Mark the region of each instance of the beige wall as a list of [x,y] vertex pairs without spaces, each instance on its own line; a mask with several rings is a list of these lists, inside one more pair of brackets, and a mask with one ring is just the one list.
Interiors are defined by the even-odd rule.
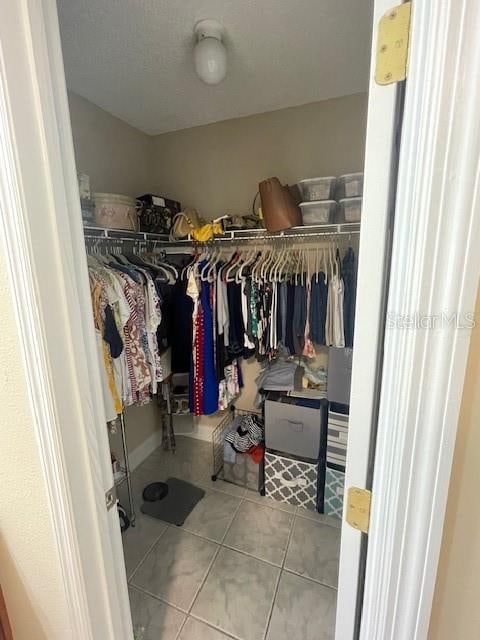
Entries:
[[478,640],[480,636],[480,608],[479,604],[480,584],[480,513],[479,509],[480,429],[480,324],[480,295],[476,307],[477,325],[473,331],[468,362],[452,471],[441,553],[429,635],[429,640]]
[[[69,104],[77,170],[90,176],[92,191],[111,192],[135,196],[154,190],[152,184],[152,161],[153,139],[81,97],[69,92]],[[160,424],[160,413],[155,404],[150,406],[134,408],[128,412],[126,422],[129,448],[132,452],[157,430]],[[118,438],[113,438],[113,447],[117,456],[121,457],[121,444]]]
[[34,434],[25,374],[20,356],[20,345],[13,310],[13,300],[6,274],[6,265],[0,252],[0,316],[2,320],[0,339],[0,448],[1,455],[0,476],[0,582],[3,590],[15,640],[45,640],[71,637],[67,615],[67,607],[57,549],[50,518],[47,492],[42,472],[40,451]]
[[196,207],[205,217],[210,218],[226,213],[245,214],[250,212],[259,181],[275,175],[283,181],[291,183],[303,178],[346,173],[363,169],[367,102],[366,93],[345,97],[217,123],[160,135],[154,138],[154,165],[156,186],[163,194],[176,198],[186,205]]
[[[338,175],[363,169],[367,106],[367,94],[358,94],[340,98],[212,124],[160,135],[154,138],[154,159],[155,183],[162,194],[178,199],[186,206],[195,206],[208,219],[225,213],[245,214],[250,212],[259,181],[275,175],[285,182],[294,183],[303,178],[325,175]],[[242,369],[245,387],[236,404],[243,409],[251,409],[257,391],[255,381],[260,368],[257,362],[253,359],[242,364]],[[201,424],[212,424],[212,419],[202,418]]]
[[92,191],[119,193],[135,197],[152,190],[151,152],[152,148],[152,138],[111,115],[85,99],[70,92],[69,101],[77,170],[90,176]]

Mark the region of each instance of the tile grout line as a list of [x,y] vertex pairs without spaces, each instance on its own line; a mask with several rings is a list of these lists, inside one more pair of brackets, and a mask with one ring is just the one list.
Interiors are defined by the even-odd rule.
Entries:
[[275,587],[272,601],[267,619],[267,622],[264,634],[263,635],[263,640],[266,640],[268,634],[271,621],[280,583],[281,578],[284,570],[285,563],[293,531],[296,520],[296,514],[298,507],[294,511],[290,528],[284,555]]
[[196,621],[204,624],[210,628],[215,630],[226,636],[228,639],[237,640],[245,640],[245,639],[235,635],[228,631],[226,631],[196,614],[189,614],[189,617]]
[[[239,498],[239,502],[235,510],[224,534],[220,542],[214,541],[218,546],[218,548],[215,553],[204,577],[194,596],[191,604],[187,612],[187,614],[174,640],[178,640],[190,616],[195,620],[195,618],[191,614],[193,608],[203,586],[207,580],[209,575],[218,556],[223,547],[223,541],[226,537],[240,508],[243,505],[244,497]],[[224,492],[218,491],[216,492],[225,495],[231,495]],[[202,536],[189,531],[193,535],[197,535],[200,539]],[[208,625],[214,629],[218,629],[210,624]],[[202,538],[205,540],[209,540],[209,538]],[[219,628],[218,631],[222,631]]]
[[315,524],[318,525],[328,526],[329,527],[336,530],[341,531],[341,524],[340,526],[332,523],[326,522],[312,518],[311,517],[302,515],[297,513],[296,517],[303,519],[301,520],[306,520]]
[[300,573],[288,568],[284,568],[283,571],[290,574],[297,576],[315,584],[322,586],[337,592],[339,587],[335,587],[327,584],[309,576]]
[[130,581],[133,579],[140,567],[146,559],[149,554],[154,548],[165,534],[169,527],[167,523],[164,530],[158,537],[141,558],[141,559],[137,564],[133,570],[130,576],[127,580],[127,583],[130,584]]
[[234,521],[241,507],[244,503],[245,501],[245,497],[241,498],[239,503],[234,513],[230,522],[227,527],[225,532],[220,543],[223,548],[224,544],[224,543],[229,532],[232,527]]
[[261,563],[268,565],[277,569],[281,569],[281,565],[265,559],[255,555],[249,552],[233,547],[223,543],[222,547],[227,550],[232,551],[252,559],[256,560]]
[[184,628],[189,618],[189,615],[187,614],[184,619],[177,632],[175,636],[175,640],[177,640],[179,639]]
[[220,552],[223,547],[223,542],[227,535],[240,508],[243,503],[243,498],[241,498],[232,516],[231,520],[226,529],[225,533],[222,538],[220,542],[215,541],[218,547],[214,555],[205,575],[196,591],[191,604],[187,612],[188,615],[190,615],[196,600],[200,592],[208,578],[210,574],[214,564]]
[[144,588],[134,584],[130,584],[130,588],[150,597],[157,601],[158,601],[167,606],[183,614],[184,615],[188,615],[186,609],[182,609],[179,605],[173,604],[172,602],[168,601],[163,597],[153,593]]
[[[223,543],[231,527],[240,508],[244,501],[244,497],[241,497],[237,506],[222,538],[220,542],[215,541],[218,547],[214,555],[205,575],[196,591],[189,608],[186,617],[177,634],[175,640],[178,640],[189,617],[196,619],[191,613],[197,599],[212,570],[214,564],[220,552],[224,547]],[[200,621],[217,630],[222,632],[224,631],[207,622],[202,620]],[[228,493],[223,495],[229,495]],[[193,535],[197,535],[191,532]],[[199,534],[198,537],[202,537]]]

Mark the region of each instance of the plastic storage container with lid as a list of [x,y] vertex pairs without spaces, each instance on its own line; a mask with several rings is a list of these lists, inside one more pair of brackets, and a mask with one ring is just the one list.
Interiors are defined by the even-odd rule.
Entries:
[[336,190],[337,200],[343,199],[343,198],[360,197],[363,195],[363,183],[364,173],[358,173],[344,174],[337,179]]
[[303,202],[299,204],[302,214],[303,224],[306,226],[318,225],[331,223],[334,215],[337,209],[337,203],[332,200],[322,200],[324,201],[307,202]]
[[302,194],[302,198],[306,201],[330,200],[334,198],[336,178],[334,177],[319,177],[317,178],[305,179],[300,181],[299,184]]
[[361,218],[362,202],[362,197],[353,197],[351,198],[344,198],[339,201],[340,211],[340,220],[347,223],[351,223],[360,222]]

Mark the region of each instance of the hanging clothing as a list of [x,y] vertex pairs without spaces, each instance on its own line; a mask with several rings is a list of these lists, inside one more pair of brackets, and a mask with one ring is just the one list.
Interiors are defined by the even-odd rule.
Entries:
[[106,256],[101,259],[90,256],[88,260],[93,313],[102,368],[102,380],[106,381],[110,400],[104,392],[105,404],[109,418],[122,412],[125,406],[141,405],[150,401],[153,394],[157,392],[158,384],[163,378],[163,366],[160,354],[157,332],[162,319],[160,299],[155,282],[155,272],[139,259],[135,265],[131,263],[124,257]]
[[305,285],[300,280],[295,286],[293,320],[293,336],[294,354],[298,355],[302,355],[305,343],[305,327],[307,316],[307,302]]
[[328,292],[325,273],[321,272],[312,276],[311,283],[311,294],[309,320],[310,326],[310,333],[313,343],[317,345],[326,345],[325,335],[325,331],[327,308],[327,298]]
[[212,288],[209,282],[202,282],[200,295],[202,312],[203,332],[203,369],[200,373],[202,376],[202,384],[203,398],[202,403],[202,414],[209,415],[218,411],[218,383],[216,375],[215,362],[214,319],[213,301],[214,299]]
[[[226,409],[239,393],[242,385],[239,363],[237,359],[229,357],[229,348],[224,346],[225,328],[229,326],[230,336],[237,344],[239,350],[244,348],[237,340],[237,336],[243,338],[243,334],[238,333],[240,325],[226,316],[227,309],[224,303],[223,293],[218,290],[219,283],[216,275],[210,283],[191,272],[188,279],[187,294],[191,298],[193,307],[192,318],[192,351],[190,372],[189,399],[191,413],[196,416],[212,414],[219,410]],[[241,315],[241,299],[237,295],[242,293],[235,287],[231,287],[228,300],[237,305]],[[199,262],[198,273],[207,267],[206,262]],[[224,292],[229,292],[228,286]]]
[[189,380],[189,394],[190,412],[195,416],[203,415],[203,371],[204,335],[203,312],[200,300],[199,283],[195,276],[192,272],[188,279],[187,290],[187,294],[191,299],[193,303],[192,318],[192,341],[191,362]]
[[349,247],[342,261],[342,276],[344,283],[344,303],[343,308],[345,347],[353,347],[355,317],[356,294],[357,272],[357,268],[355,255],[353,249]]
[[336,274],[330,278],[328,288],[326,322],[325,333],[327,346],[338,347],[344,347],[345,343],[343,317],[344,287],[343,280]]
[[296,351],[295,348],[293,322],[295,306],[295,285],[290,280],[287,284],[287,307],[286,322],[285,341],[285,345],[290,355],[295,355]]
[[227,293],[229,320],[229,338],[228,351],[231,357],[234,358],[242,356],[244,349],[244,343],[245,329],[243,321],[241,285],[235,282],[227,282]]
[[306,291],[306,317],[304,339],[304,345],[302,355],[310,359],[316,357],[315,349],[311,337],[310,317],[311,299],[311,281],[308,277],[305,287]]
[[172,316],[173,320],[171,324],[170,341],[172,352],[171,368],[173,373],[188,373],[190,370],[192,353],[193,317],[194,305],[191,297],[187,295],[187,281],[179,278],[173,286],[172,293]]

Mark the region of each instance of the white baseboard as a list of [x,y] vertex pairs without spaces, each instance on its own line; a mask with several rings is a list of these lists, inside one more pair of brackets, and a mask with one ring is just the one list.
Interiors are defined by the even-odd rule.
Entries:
[[130,470],[133,471],[154,451],[162,444],[162,433],[161,429],[157,429],[129,454]]

